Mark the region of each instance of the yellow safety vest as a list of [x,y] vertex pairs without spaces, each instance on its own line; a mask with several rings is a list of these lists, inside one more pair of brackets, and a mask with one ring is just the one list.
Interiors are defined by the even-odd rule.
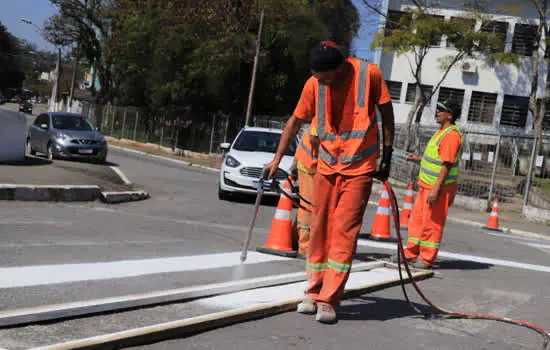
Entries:
[[[458,132],[463,139],[463,137],[459,129],[456,125],[452,125],[439,134],[432,137],[427,145],[421,161],[419,177],[423,182],[429,185],[435,185],[440,174],[443,164],[443,162],[439,155],[439,146],[444,136],[449,132],[454,130]],[[462,151],[462,146],[456,157],[455,161],[444,182],[445,185],[457,182],[459,162]]]

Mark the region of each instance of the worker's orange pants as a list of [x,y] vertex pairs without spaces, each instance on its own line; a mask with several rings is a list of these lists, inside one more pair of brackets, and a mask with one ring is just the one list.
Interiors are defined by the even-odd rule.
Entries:
[[319,304],[326,304],[336,307],[339,302],[349,275],[357,238],[371,191],[372,179],[364,175],[357,176],[331,175],[325,175],[317,173],[314,180],[313,203],[313,210],[310,241],[307,258],[307,265],[308,287],[305,292]]
[[408,242],[405,251],[405,257],[409,260],[415,260],[419,257],[424,263],[431,265],[435,262],[441,243],[443,231],[446,221],[449,207],[453,204],[456,193],[456,187],[452,186],[442,186],[439,192],[435,203],[431,204],[427,204],[427,199],[430,189],[420,187],[418,194],[411,213],[408,229]]
[[[297,217],[298,225],[298,253],[307,254],[310,239],[311,225],[311,220],[312,214],[304,209],[299,208]],[[314,174],[311,174],[304,171],[298,170],[298,175],[300,195],[305,199],[312,202],[312,197],[314,182]],[[310,205],[301,200],[301,204],[306,208],[310,208]]]

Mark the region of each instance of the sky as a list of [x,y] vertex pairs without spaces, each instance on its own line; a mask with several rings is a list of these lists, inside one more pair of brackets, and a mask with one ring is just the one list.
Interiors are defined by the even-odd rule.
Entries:
[[0,22],[6,26],[9,32],[18,37],[26,40],[37,45],[39,49],[54,51],[54,47],[43,39],[34,26],[21,22],[21,18],[26,18],[32,21],[37,27],[41,28],[46,20],[52,15],[57,12],[57,8],[51,4],[49,0],[0,0]]
[[[56,7],[51,4],[49,0],[0,0],[0,20],[7,28],[14,35],[37,45],[39,49],[53,51],[53,46],[44,40],[32,25],[21,22],[21,18],[28,18],[39,27],[42,27],[44,23],[49,17],[57,12]],[[372,23],[372,18],[367,17],[367,11],[361,0],[352,0],[360,12],[362,25],[358,36],[352,44],[352,49],[356,50],[357,56],[361,58],[372,59],[372,53],[370,49],[373,31],[366,22]]]

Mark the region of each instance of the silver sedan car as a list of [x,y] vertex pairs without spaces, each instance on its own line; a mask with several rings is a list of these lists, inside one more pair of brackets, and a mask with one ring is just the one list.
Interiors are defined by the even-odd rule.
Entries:
[[34,155],[39,152],[45,155],[48,159],[59,158],[64,158],[81,159],[103,163],[107,160],[107,144],[104,138],[88,119],[81,115],[61,112],[49,112],[39,115],[29,129],[27,140],[27,153]]

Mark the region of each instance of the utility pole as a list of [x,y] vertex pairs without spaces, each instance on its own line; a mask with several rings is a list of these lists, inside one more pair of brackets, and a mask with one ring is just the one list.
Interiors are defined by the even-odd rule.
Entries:
[[57,104],[59,91],[60,71],[61,50],[62,49],[58,48],[58,52],[54,79],[50,101],[50,105],[49,110],[51,112],[56,112],[57,110]]
[[249,92],[249,96],[246,117],[245,122],[245,126],[249,126],[252,107],[253,97],[255,85],[257,69],[259,58],[260,50],[261,36],[264,18],[265,11],[266,10],[262,9],[258,33],[256,40],[256,51],[253,68],[252,78]]

